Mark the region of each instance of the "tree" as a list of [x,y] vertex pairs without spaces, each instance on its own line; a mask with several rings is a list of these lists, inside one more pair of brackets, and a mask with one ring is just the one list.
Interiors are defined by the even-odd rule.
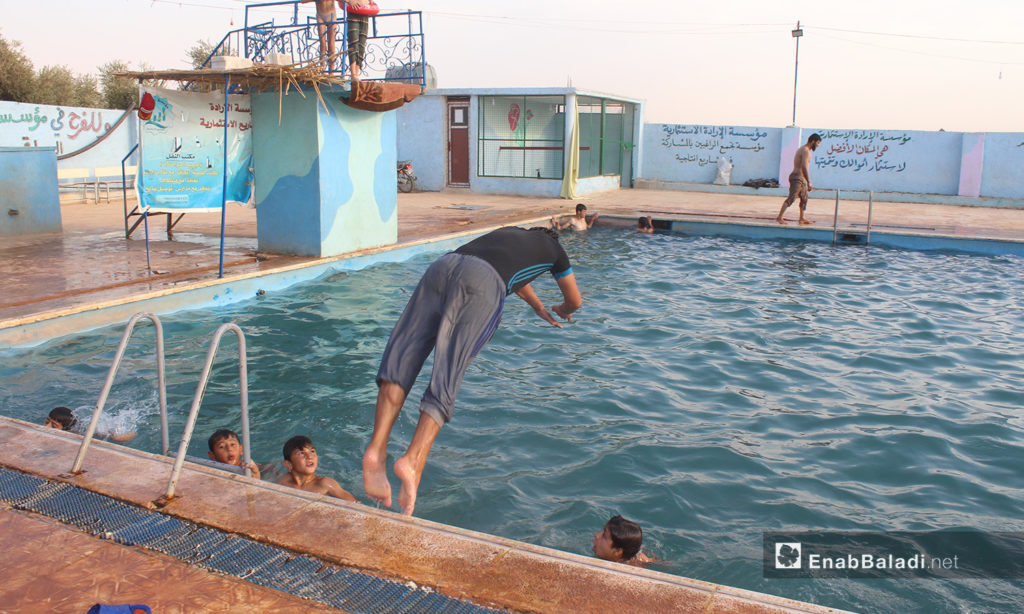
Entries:
[[74,101],[75,95],[75,78],[69,69],[64,66],[44,66],[36,75],[30,101],[37,104],[55,105],[78,106]]
[[30,102],[35,77],[32,63],[21,50],[21,43],[17,41],[7,41],[0,35],[0,100],[7,100],[17,102]]
[[105,108],[118,109],[127,109],[138,100],[138,84],[136,80],[125,77],[116,77],[116,73],[125,73],[131,70],[126,62],[119,60],[112,60],[98,67],[100,87],[102,91],[102,102]]
[[187,53],[188,59],[194,69],[200,69],[215,49],[214,44],[207,40],[199,39],[192,47],[188,49]]
[[74,78],[74,89],[75,93],[74,100],[74,106],[87,107],[101,107],[101,95],[97,88],[97,83],[96,78],[89,74],[84,75],[79,75]]

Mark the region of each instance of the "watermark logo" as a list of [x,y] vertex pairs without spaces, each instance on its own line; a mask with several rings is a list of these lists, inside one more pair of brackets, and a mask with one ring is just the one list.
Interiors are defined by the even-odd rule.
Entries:
[[1024,578],[1024,533],[964,531],[894,532],[766,532],[763,536],[763,574],[767,578]]
[[775,554],[774,563],[776,569],[800,569],[802,566],[801,553],[801,544],[798,542],[775,542]]

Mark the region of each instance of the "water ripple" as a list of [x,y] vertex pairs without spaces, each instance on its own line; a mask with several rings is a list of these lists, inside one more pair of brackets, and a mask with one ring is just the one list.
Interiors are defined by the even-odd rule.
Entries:
[[[865,611],[999,612],[1024,610],[1024,589],[1019,582],[771,581],[761,576],[761,531],[777,529],[921,530],[960,527],[987,530],[1020,530],[1021,468],[1024,464],[1024,374],[1021,258],[854,248],[792,242],[748,242],[719,237],[638,236],[610,229],[565,236],[586,303],[562,331],[546,325],[514,297],[509,300],[502,325],[466,375],[452,421],[437,440],[424,476],[417,513],[427,518],[586,555],[591,536],[614,512],[635,519],[645,527],[645,547],[664,560],[661,570],[844,608]],[[278,461],[282,442],[291,434],[310,434],[321,451],[322,471],[361,496],[359,460],[372,423],[377,362],[392,326],[433,254],[312,281],[291,293],[270,295],[230,308],[200,309],[165,318],[172,432],[180,432],[211,333],[221,322],[234,320],[246,330],[249,349],[253,455],[259,462]],[[7,415],[38,422],[56,404],[87,408],[95,401],[121,332],[111,328],[27,350],[0,353],[0,400]],[[133,446],[152,451],[159,447],[151,341],[131,345],[112,397],[140,433]],[[203,455],[205,434],[222,427],[237,428],[237,371],[230,359],[215,368],[190,453]],[[415,426],[424,373],[393,430],[392,456],[404,448]],[[548,305],[558,299],[552,283],[539,279],[536,290]],[[222,355],[235,351],[228,337]]]

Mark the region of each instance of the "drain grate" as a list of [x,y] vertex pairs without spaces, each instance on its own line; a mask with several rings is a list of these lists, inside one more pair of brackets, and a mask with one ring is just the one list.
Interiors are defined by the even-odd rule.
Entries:
[[167,554],[180,560],[354,613],[394,614],[417,613],[470,614],[500,613],[499,611],[452,598],[424,589],[332,565],[318,559],[138,507],[62,482],[54,482],[0,467],[0,500],[17,509],[29,510],[75,527],[95,536],[131,546],[138,546]]

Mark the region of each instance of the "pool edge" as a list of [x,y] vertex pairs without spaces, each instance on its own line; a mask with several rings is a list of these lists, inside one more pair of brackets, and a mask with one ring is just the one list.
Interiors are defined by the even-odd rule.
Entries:
[[[429,586],[449,596],[486,605],[532,612],[574,612],[643,611],[647,612],[838,613],[842,611],[765,594],[612,563],[332,499],[187,463],[178,487],[179,496],[160,512],[376,574]],[[0,465],[44,478],[59,481],[149,509],[164,490],[172,459],[104,442],[95,442],[86,458],[85,473],[73,477],[67,474],[80,440],[76,435],[48,430],[19,420],[0,417]]]

